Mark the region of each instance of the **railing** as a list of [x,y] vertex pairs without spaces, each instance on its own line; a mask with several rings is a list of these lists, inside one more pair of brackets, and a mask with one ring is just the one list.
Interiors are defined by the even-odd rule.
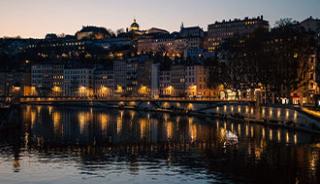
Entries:
[[229,100],[214,98],[196,98],[176,97],[157,98],[139,97],[112,97],[104,98],[84,97],[20,97],[19,100],[21,102],[47,102],[74,101],[177,101],[184,102],[182,101],[191,102],[189,101],[196,102],[240,102],[238,101],[245,102],[254,102],[254,101],[247,99],[233,100]]

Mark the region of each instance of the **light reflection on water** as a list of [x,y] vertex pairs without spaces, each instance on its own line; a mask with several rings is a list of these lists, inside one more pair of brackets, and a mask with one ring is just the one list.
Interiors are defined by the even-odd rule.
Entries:
[[295,110],[287,108],[267,107],[256,107],[245,105],[225,105],[221,107],[216,107],[212,109],[208,109],[207,111],[208,113],[212,112],[220,114],[230,114],[228,115],[234,114],[232,115],[238,114],[242,115],[247,118],[251,119],[260,120],[273,120],[283,122],[287,122],[300,123],[304,124],[309,125],[317,123],[316,120],[311,119],[309,118],[305,115]]
[[[320,179],[320,147],[317,143],[319,139],[312,135],[279,128],[263,126],[254,124],[207,119],[200,119],[195,117],[177,116],[168,114],[81,108],[61,108],[49,106],[24,106],[14,121],[21,122],[21,129],[0,137],[0,183],[109,183],[210,183],[214,182],[235,183],[319,183]],[[231,108],[223,107],[223,111],[243,111],[250,114],[255,112],[253,108],[239,106]],[[262,109],[262,113],[271,114],[278,116],[288,116],[287,110]],[[240,143],[228,145],[228,132],[238,136]],[[295,114],[289,115],[294,118]]]

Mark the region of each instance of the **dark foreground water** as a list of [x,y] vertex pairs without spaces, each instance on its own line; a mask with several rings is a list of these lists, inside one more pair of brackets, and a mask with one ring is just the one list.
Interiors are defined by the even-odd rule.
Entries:
[[290,131],[283,129],[266,127],[259,125],[237,122],[177,116],[167,114],[83,108],[69,108],[42,106],[26,106],[16,110],[10,119],[10,123],[16,123],[20,126],[14,131],[1,132],[0,139],[0,184],[43,184],[86,183],[90,184],[101,183],[185,183],[299,183],[320,183],[320,149],[319,138],[305,133]]

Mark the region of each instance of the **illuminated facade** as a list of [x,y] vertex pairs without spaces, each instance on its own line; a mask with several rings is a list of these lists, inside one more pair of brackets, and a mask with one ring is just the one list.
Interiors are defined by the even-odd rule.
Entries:
[[186,39],[178,38],[173,37],[175,36],[169,35],[163,35],[153,38],[147,38],[139,39],[137,42],[137,53],[140,54],[147,53],[158,54],[156,53],[173,58],[177,57],[179,58],[183,56],[188,44]]
[[139,31],[140,29],[140,27],[135,18],[134,20],[130,27],[130,31]]
[[259,28],[262,28],[267,30],[269,29],[269,25],[268,21],[264,20],[263,17],[264,16],[260,16],[256,18],[250,18],[246,17],[244,20],[236,19],[227,21],[223,20],[222,22],[216,22],[213,24],[208,25],[208,32],[206,40],[206,46],[208,51],[211,52],[215,51],[223,41],[229,38],[231,38],[237,35],[245,35],[249,34],[253,32]]
[[160,64],[152,64],[151,69],[151,97],[154,98],[158,98],[160,95],[160,87],[159,89],[160,83],[159,79],[160,75]]
[[114,80],[116,88],[119,88],[115,92],[116,95],[125,96],[140,96],[149,97],[153,94],[157,94],[159,92],[156,92],[159,85],[158,81],[159,79],[159,67],[157,64],[153,64],[153,60],[146,60],[142,59],[142,61],[137,58],[131,58],[133,59],[115,61],[113,64]]
[[122,96],[124,92],[124,89],[127,85],[127,64],[125,60],[117,60],[113,62],[113,66],[114,80],[116,89],[115,94],[118,95]]
[[99,69],[94,71],[94,88],[95,96],[101,98],[109,97],[112,96],[115,88],[114,75],[112,70]]
[[172,96],[173,94],[173,87],[171,85],[170,74],[171,74],[170,70],[164,70],[160,71],[159,83],[160,89],[160,96],[164,97],[168,96]]
[[87,27],[84,27],[79,31],[76,33],[76,38],[79,40],[101,40],[106,39],[111,37],[111,33],[109,31],[102,27],[89,26],[85,26]]
[[165,97],[205,97],[212,97],[216,96],[216,89],[210,89],[207,84],[208,82],[208,78],[209,74],[208,70],[205,66],[198,64],[194,64],[192,65],[174,65],[168,70],[161,70],[160,73],[159,80],[160,92],[160,96]]
[[205,66],[201,65],[193,65],[189,66],[186,66],[186,80],[185,78],[186,90],[187,96],[192,97],[210,97],[214,95],[213,90],[210,90],[207,85],[208,79],[208,70]]
[[11,96],[19,96],[30,95],[31,78],[30,73],[31,72],[23,71],[0,71],[0,96],[10,95]]
[[203,52],[203,45],[204,33],[203,29],[197,26],[193,27],[184,27],[182,24],[180,32],[180,37],[185,39],[187,43],[187,46],[184,51],[184,56],[185,58],[190,57],[192,58],[201,56]]
[[170,82],[173,89],[173,93],[172,96],[178,97],[182,97],[186,95],[185,92],[185,69],[186,69],[184,65],[174,65],[171,67],[170,78]]
[[37,91],[37,95],[42,96],[62,96],[62,89],[64,81],[64,72],[63,74],[64,69],[64,65],[54,64],[39,64],[37,65],[33,65],[31,68],[31,86]]
[[94,80],[93,78],[94,72],[93,74],[94,69],[92,68],[66,68],[64,71],[64,81],[63,92],[65,96],[87,97],[89,97],[94,95],[93,91],[94,83],[93,85]]
[[315,95],[319,94],[319,88],[316,77],[317,77],[316,69],[317,63],[317,58],[315,54],[312,54],[314,55],[310,55],[307,59],[307,62],[304,62],[303,65],[299,66],[298,71],[298,76],[300,76],[299,82],[297,86],[297,89],[291,92],[292,103],[295,104],[314,104],[315,96]]

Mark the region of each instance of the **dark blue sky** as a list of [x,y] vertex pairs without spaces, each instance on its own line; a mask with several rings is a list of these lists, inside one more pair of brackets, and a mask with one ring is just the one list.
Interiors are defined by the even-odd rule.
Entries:
[[157,27],[167,29],[170,31],[178,30],[182,21],[187,26],[198,25],[206,29],[208,24],[225,19],[242,18],[247,16],[251,17],[260,15],[264,15],[265,19],[270,20],[272,27],[275,21],[281,18],[290,17],[296,20],[300,21],[310,16],[316,17],[320,17],[320,0],[121,0],[123,1],[115,0],[0,0],[0,22],[1,26],[0,33],[0,37],[4,36],[43,37],[47,33],[59,33],[73,34],[84,25],[94,25],[106,27],[115,30],[128,27],[135,17],[143,29],[147,29],[151,27]]

